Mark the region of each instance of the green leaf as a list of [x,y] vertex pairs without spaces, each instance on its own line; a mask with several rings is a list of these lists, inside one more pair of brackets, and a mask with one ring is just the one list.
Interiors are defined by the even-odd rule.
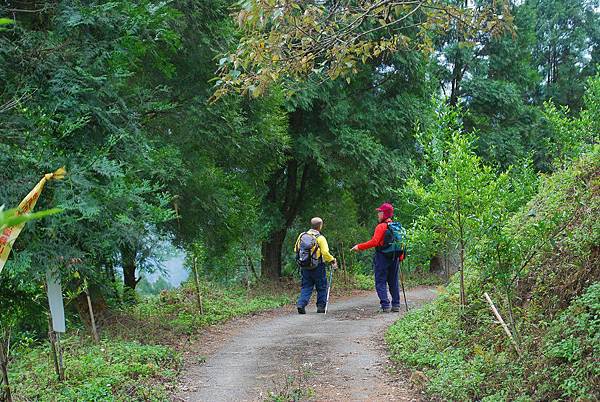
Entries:
[[0,230],[6,227],[15,226],[20,224],[31,220],[38,219],[61,212],[63,210],[55,208],[53,209],[42,211],[34,213],[30,213],[21,215],[17,215],[17,209],[5,210],[0,209]]

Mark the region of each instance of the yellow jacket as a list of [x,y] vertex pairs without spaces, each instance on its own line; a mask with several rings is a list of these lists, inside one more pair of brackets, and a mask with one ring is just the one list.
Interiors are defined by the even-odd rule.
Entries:
[[[316,237],[316,240],[318,245],[318,249],[316,253],[315,257],[318,258],[322,257],[323,261],[327,263],[333,262],[335,259],[330,253],[327,241],[325,237],[318,231],[314,229],[311,229],[305,233],[307,233],[312,235]],[[300,239],[301,233],[297,239],[295,243],[294,250],[295,254],[298,250]]]

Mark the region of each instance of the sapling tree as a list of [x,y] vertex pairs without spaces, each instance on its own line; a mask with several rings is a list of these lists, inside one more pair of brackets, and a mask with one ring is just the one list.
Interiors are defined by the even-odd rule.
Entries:
[[[420,138],[429,141],[424,146],[424,154],[431,170],[430,177],[409,182],[413,192],[420,195],[422,206],[418,224],[425,228],[434,228],[438,235],[438,245],[449,240],[458,243],[459,251],[460,301],[463,307],[467,302],[465,287],[465,264],[467,248],[478,239],[480,227],[481,213],[487,208],[485,197],[482,197],[483,190],[493,181],[494,175],[491,168],[483,165],[480,158],[474,152],[475,135],[463,133],[458,114],[448,110],[440,104],[438,124],[433,126],[438,128],[430,131]],[[453,128],[450,132],[446,131],[449,126]]]
[[515,212],[519,210],[532,196],[536,188],[537,176],[533,169],[531,162],[524,162],[522,166],[517,166],[500,173],[483,188],[481,192],[482,207],[479,212],[479,230],[480,234],[474,250],[474,260],[479,268],[482,283],[497,283],[506,300],[511,328],[514,334],[518,335],[515,323],[513,307],[513,286],[512,281],[513,269],[511,248],[513,247],[514,238],[506,229],[506,225]]

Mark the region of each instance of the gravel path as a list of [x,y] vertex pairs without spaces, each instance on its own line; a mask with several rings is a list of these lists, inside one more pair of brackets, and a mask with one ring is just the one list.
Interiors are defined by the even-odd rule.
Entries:
[[[175,400],[184,401],[230,402],[237,401],[262,401],[267,399],[269,392],[279,394],[292,392],[297,389],[306,391],[301,400],[320,401],[421,401],[424,397],[420,393],[411,388],[410,381],[402,375],[393,375],[386,353],[383,337],[385,329],[400,317],[398,313],[383,314],[378,311],[378,301],[374,292],[341,301],[332,300],[327,315],[317,314],[313,306],[308,306],[306,315],[299,315],[289,308],[266,316],[252,317],[229,324],[200,344],[187,360],[196,360],[196,364],[188,364]],[[416,307],[435,298],[434,288],[420,287],[406,292],[410,307]],[[198,357],[205,353],[209,354],[206,360]]]

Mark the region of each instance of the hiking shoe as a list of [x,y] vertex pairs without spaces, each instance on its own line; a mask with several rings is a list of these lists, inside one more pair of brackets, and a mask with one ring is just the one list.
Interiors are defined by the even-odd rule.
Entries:
[[325,313],[325,306],[317,306],[317,313]]
[[385,307],[387,308],[382,308],[381,311],[383,313],[387,313],[391,312],[391,308],[389,307]]
[[392,312],[400,312],[400,307],[398,306],[393,306],[391,309]]
[[298,306],[297,309],[298,313],[301,314],[306,314],[305,307],[302,307]]

